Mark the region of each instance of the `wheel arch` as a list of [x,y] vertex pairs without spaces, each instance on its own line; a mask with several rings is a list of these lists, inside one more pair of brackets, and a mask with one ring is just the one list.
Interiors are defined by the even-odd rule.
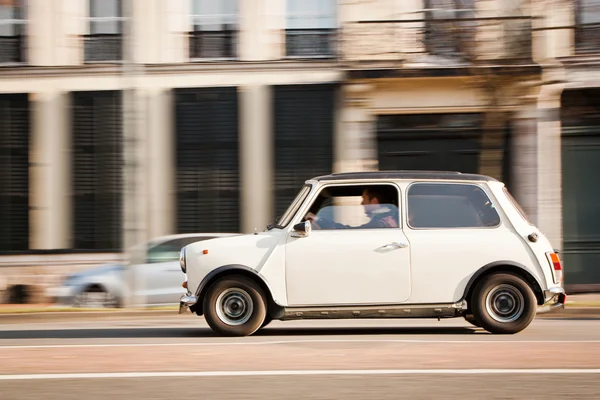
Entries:
[[478,282],[491,274],[495,273],[504,272],[511,273],[523,279],[532,289],[537,300],[538,305],[542,305],[544,302],[544,298],[542,288],[538,280],[521,264],[511,261],[497,261],[488,264],[479,269],[469,280],[466,286],[462,297],[460,301],[466,300],[470,307],[470,298]]
[[80,290],[77,291],[77,295],[85,293],[91,290],[95,291],[104,292],[114,297],[116,303],[116,307],[119,308],[123,307],[123,301],[122,294],[112,289],[109,284],[100,280],[92,280],[85,283],[80,286]]
[[271,289],[269,285],[263,277],[253,269],[247,266],[239,264],[225,265],[215,269],[205,276],[196,290],[197,302],[189,308],[199,316],[203,314],[202,306],[204,299],[209,287],[218,280],[226,276],[239,275],[249,278],[259,285],[264,292],[267,299],[267,314],[274,318],[284,309],[276,303],[273,297]]

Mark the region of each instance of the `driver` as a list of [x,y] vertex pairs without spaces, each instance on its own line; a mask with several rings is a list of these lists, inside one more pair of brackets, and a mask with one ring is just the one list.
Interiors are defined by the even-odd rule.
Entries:
[[352,228],[356,229],[371,228],[398,228],[398,213],[391,206],[390,202],[386,199],[384,194],[378,191],[374,188],[368,188],[363,191],[361,204],[364,208],[366,214],[370,219],[370,221],[360,226],[351,226],[338,223],[317,216],[311,212],[307,213],[304,219],[310,220],[314,229],[330,228],[337,229],[343,229]]

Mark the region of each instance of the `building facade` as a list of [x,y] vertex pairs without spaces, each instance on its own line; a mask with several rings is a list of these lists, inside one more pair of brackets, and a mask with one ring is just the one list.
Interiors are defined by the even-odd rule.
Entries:
[[587,0],[139,0],[0,0],[0,221],[0,257],[6,264],[23,255],[79,254],[80,259],[99,253],[98,262],[121,253],[128,246],[163,234],[191,232],[249,232],[261,230],[283,212],[305,178],[332,172],[377,169],[445,169],[488,174],[505,181],[532,221],[563,251],[568,285],[586,291],[600,283],[600,271],[595,262],[600,256],[600,208],[594,200],[598,181],[593,172],[600,163],[600,0]]

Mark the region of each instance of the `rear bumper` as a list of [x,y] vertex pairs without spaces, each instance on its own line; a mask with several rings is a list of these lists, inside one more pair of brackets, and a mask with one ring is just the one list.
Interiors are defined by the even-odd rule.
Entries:
[[556,287],[555,288],[551,288],[544,291],[544,297],[545,301],[543,305],[539,307],[537,313],[539,314],[543,314],[563,309],[565,305],[566,301],[566,293],[563,287]]

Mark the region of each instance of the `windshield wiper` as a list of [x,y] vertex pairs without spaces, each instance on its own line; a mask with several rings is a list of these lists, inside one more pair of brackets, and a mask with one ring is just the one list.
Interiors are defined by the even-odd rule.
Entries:
[[273,222],[268,224],[267,226],[267,230],[270,230],[279,226],[278,224],[277,226],[277,221],[279,221],[281,217],[282,216],[278,216]]

